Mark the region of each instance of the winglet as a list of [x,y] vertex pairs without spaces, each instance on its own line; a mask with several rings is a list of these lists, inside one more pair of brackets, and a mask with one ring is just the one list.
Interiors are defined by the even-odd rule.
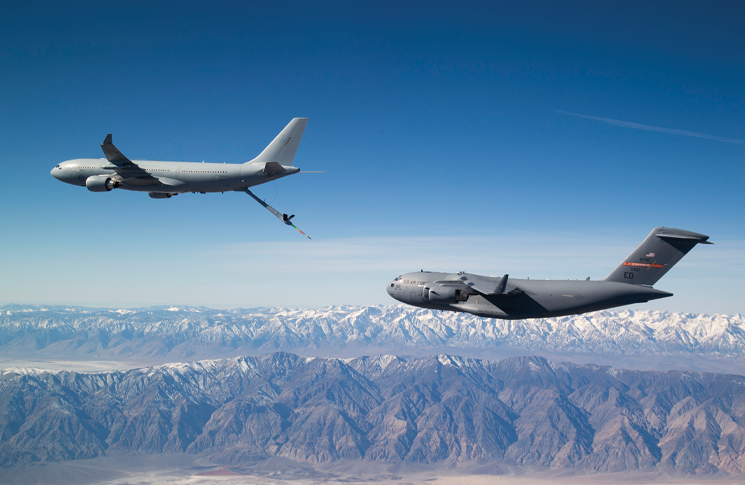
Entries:
[[118,164],[130,162],[130,160],[125,156],[113,145],[112,140],[112,135],[108,133],[105,139],[101,146],[105,156],[110,163]]
[[496,294],[500,294],[504,293],[507,283],[509,274],[505,274],[500,281],[496,288],[496,289],[494,293]]
[[461,273],[459,278],[463,283],[481,294],[488,296],[497,295],[503,293],[507,285],[508,275],[504,275],[496,286],[494,286],[493,278],[465,273]]

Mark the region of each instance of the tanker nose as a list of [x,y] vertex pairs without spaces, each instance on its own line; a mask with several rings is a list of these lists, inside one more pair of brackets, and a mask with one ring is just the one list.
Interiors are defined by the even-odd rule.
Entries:
[[58,164],[57,166],[53,168],[50,172],[51,175],[55,178],[59,180],[58,175],[60,171],[59,166]]

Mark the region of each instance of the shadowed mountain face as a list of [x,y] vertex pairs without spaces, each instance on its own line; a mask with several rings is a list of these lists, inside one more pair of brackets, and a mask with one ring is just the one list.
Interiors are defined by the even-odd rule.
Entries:
[[[353,357],[375,353],[426,354],[454,352],[490,359],[540,352],[554,360],[576,360],[578,355],[586,355],[585,362],[619,362],[618,356],[624,356],[623,367],[645,368],[682,368],[745,373],[745,318],[741,316],[699,315],[645,311],[598,312],[579,316],[518,321],[484,319],[472,315],[396,306],[378,307],[335,307],[291,310],[285,309],[217,310],[205,308],[151,308],[135,310],[120,310],[8,305],[0,308],[0,355],[20,359],[95,359],[127,361],[150,364],[242,355],[254,355],[281,350],[301,352],[306,355],[330,355]],[[693,365],[694,359],[705,360],[702,364]],[[598,356],[614,356],[602,360]]]
[[160,366],[123,372],[87,373],[8,370],[0,373],[0,462],[5,466],[43,461],[70,460],[99,456],[115,451],[151,454],[181,452],[203,456],[222,464],[246,464],[276,456],[309,463],[326,463],[344,459],[427,465],[477,463],[533,469],[549,468],[609,472],[635,470],[660,470],[696,474],[722,471],[739,473],[745,470],[745,378],[739,376],[675,371],[620,371],[607,367],[550,362],[539,357],[513,358],[495,362],[444,355],[415,359],[385,356],[352,359],[306,358],[285,352],[268,355]]

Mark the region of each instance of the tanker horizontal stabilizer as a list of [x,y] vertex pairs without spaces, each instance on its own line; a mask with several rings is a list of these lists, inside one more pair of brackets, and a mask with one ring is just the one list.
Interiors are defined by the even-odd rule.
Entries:
[[264,175],[270,176],[285,172],[287,171],[282,165],[277,162],[270,161],[265,164],[263,171]]

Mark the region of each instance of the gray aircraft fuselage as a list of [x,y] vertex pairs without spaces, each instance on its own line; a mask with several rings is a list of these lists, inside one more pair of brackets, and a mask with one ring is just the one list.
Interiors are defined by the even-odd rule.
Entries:
[[[140,175],[116,187],[125,190],[153,193],[168,193],[173,194],[191,192],[222,192],[236,190],[261,184],[300,172],[299,168],[291,166],[282,166],[283,172],[267,175],[264,171],[265,163],[247,164],[227,164],[139,160],[133,159],[136,166],[130,172]],[[125,177],[129,174],[127,168],[113,165],[106,159],[75,159],[62,162],[52,169],[51,174],[59,180],[66,183],[85,187],[88,178],[96,176]],[[153,180],[141,175],[149,175],[157,179],[158,183],[149,183]],[[140,178],[143,183],[137,183]]]
[[654,229],[644,241],[612,272],[604,280],[538,280],[483,276],[463,272],[449,273],[423,271],[403,274],[387,285],[386,289],[391,297],[404,303],[424,308],[471,313],[483,317],[505,319],[545,318],[585,313],[673,296],[672,294],[652,287],[666,272],[697,244],[709,244],[708,236],[684,230],[660,227]]
[[[505,319],[543,318],[577,314],[668,297],[673,294],[648,287],[615,282],[595,281],[509,279],[509,288],[517,287],[524,292],[519,295],[491,295],[470,291],[467,285],[460,281],[461,274],[428,272],[424,271],[404,274],[388,285],[387,290],[392,297],[404,303],[425,308],[466,312],[483,317]],[[429,300],[429,289],[434,288],[456,288],[469,296],[465,301],[449,301],[439,302]],[[495,285],[502,277],[495,277]]]
[[151,197],[159,199],[189,192],[208,193],[242,190],[300,172],[292,163],[307,123],[307,118],[294,118],[256,158],[243,164],[213,163],[198,163],[178,161],[163,161],[128,159],[113,145],[110,133],[101,145],[105,158],[96,159],[88,158],[67,160],[55,166],[50,172],[53,177],[68,184],[87,187],[91,192],[106,192],[116,189],[149,193]]

